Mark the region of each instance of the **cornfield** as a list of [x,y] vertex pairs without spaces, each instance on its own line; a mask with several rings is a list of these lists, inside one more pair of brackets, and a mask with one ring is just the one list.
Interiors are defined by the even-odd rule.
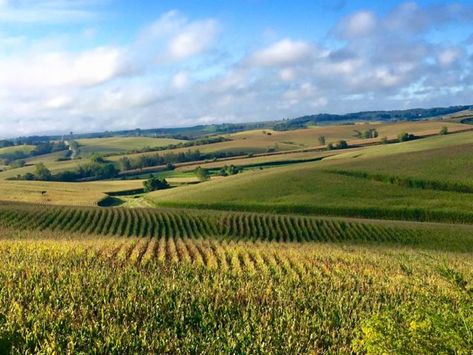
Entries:
[[473,346],[473,287],[472,231],[466,226],[453,235],[449,229],[443,235],[439,225],[424,229],[409,224],[287,215],[175,209],[109,209],[35,206],[19,204],[0,204],[0,353],[304,353],[317,352],[340,353],[424,353],[435,352],[469,354]]
[[336,241],[357,241],[400,242],[407,243],[416,241],[419,233],[414,230],[406,228],[395,228],[379,224],[355,222],[322,218],[288,215],[278,215],[251,213],[204,211],[193,211],[182,209],[133,209],[119,208],[109,209],[93,208],[32,206],[24,205],[0,205],[0,227],[18,230],[33,230],[78,233],[100,235],[150,238],[154,237],[175,238],[197,238],[218,237],[231,240],[290,242]]
[[399,352],[419,353],[437,350],[467,354],[473,346],[472,260],[470,256],[376,246],[352,246],[341,244],[247,241],[178,237],[134,238],[60,234],[56,232],[12,232],[2,229],[0,247],[0,351],[18,353],[157,353],[164,352],[217,353],[267,352],[289,353],[326,352],[337,353],[360,352],[366,353]]

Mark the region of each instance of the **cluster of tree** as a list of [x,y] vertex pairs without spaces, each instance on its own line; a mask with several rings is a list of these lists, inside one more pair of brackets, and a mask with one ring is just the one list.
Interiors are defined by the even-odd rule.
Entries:
[[442,128],[439,133],[441,135],[447,135],[449,133],[448,129],[449,128],[445,126],[443,127]]
[[16,144],[13,141],[9,140],[0,140],[0,148],[4,148],[13,146]]
[[330,114],[326,114],[308,115],[274,123],[273,129],[281,131],[288,130],[301,129],[314,124],[328,122],[344,122],[342,123],[358,121],[405,121],[420,120],[433,117],[450,114],[457,112],[471,109],[473,106],[453,106],[449,107],[444,107],[424,109],[392,110],[394,111],[371,111],[343,114],[344,115]]
[[30,152],[21,150],[15,151],[8,153],[2,154],[3,164],[8,165],[14,161],[26,159],[30,157],[42,155],[65,150],[68,147],[62,142],[47,142],[41,143],[36,145]]
[[223,176],[228,176],[235,175],[241,172],[243,170],[239,167],[237,167],[233,165],[228,165],[230,166],[225,165],[224,167],[219,170],[218,175]]
[[152,177],[143,182],[143,188],[144,192],[149,192],[159,190],[166,189],[170,187],[169,183],[164,178],[162,179],[156,177]]
[[198,167],[195,171],[195,173],[197,177],[200,181],[206,181],[210,179],[210,174],[208,170],[204,168],[200,167]]
[[123,171],[141,169],[148,167],[164,165],[168,165],[168,168],[172,168],[173,164],[203,160],[209,160],[234,156],[239,155],[245,155],[241,152],[216,152],[203,154],[198,150],[189,150],[185,152],[173,153],[168,153],[163,155],[157,154],[152,154],[142,155],[135,157],[121,157],[118,162],[120,170]]
[[341,149],[345,149],[349,147],[347,142],[345,140],[341,140],[336,143],[329,143],[327,146],[327,150]]
[[398,141],[400,142],[404,142],[412,140],[413,140],[417,137],[413,134],[412,134],[405,132],[403,132],[398,135]]
[[355,137],[364,139],[377,138],[379,134],[377,130],[372,128],[362,132],[355,130]]
[[77,169],[64,171],[54,174],[42,163],[36,164],[34,173],[27,173],[23,175],[20,175],[15,179],[22,180],[57,181],[70,182],[88,180],[98,180],[114,178],[118,176],[119,171],[113,163],[101,163],[91,162],[78,166]]

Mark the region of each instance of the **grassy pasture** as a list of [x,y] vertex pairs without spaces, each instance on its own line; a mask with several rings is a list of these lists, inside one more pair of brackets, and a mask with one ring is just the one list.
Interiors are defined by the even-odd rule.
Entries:
[[[297,164],[286,167],[248,173],[208,182],[195,186],[182,187],[173,191],[161,191],[150,193],[149,198],[159,205],[249,210],[261,211],[336,214],[369,217],[374,217],[397,218],[460,221],[469,221],[471,217],[465,216],[471,212],[471,194],[428,190],[414,190],[408,187],[392,185],[377,181],[370,181],[348,176],[341,176],[328,173],[326,169],[350,167],[355,168],[372,164],[374,171],[385,162],[385,171],[396,175],[402,172],[403,164],[407,162],[413,172],[419,159],[419,172],[430,173],[429,167],[434,166],[439,173],[444,169],[443,175],[438,175],[439,180],[447,176],[451,165],[456,165],[458,176],[468,173],[468,152],[458,153],[458,160],[447,153],[441,154],[425,152],[433,147],[461,152],[465,143],[473,141],[473,132],[463,133],[391,145],[369,147],[337,155],[319,162]],[[433,161],[422,163],[421,154],[429,155]],[[408,151],[412,158],[405,160],[403,156],[395,155]],[[390,164],[389,159],[396,163]]]
[[382,157],[389,159],[394,155],[404,153],[411,153],[428,150],[445,148],[473,143],[473,132],[463,132],[444,136],[436,136],[407,142],[384,145],[380,145],[368,147],[362,149],[343,152],[327,159],[328,160],[332,159],[335,160],[341,159],[346,160],[351,159],[355,159],[359,160],[371,158]]
[[459,253],[382,245],[355,245],[348,243],[309,243],[254,241],[177,236],[150,238],[125,238],[44,232],[0,230],[0,276],[1,352],[37,352],[66,353],[90,352],[123,353],[201,352],[220,353],[308,353],[312,352],[343,353],[357,352],[368,353],[398,352],[421,353],[438,352],[467,354],[472,347],[473,307],[471,302],[473,259],[471,253]]
[[2,181],[0,184],[0,195],[2,201],[21,202],[45,204],[64,205],[94,206],[105,197],[105,192],[111,192],[141,188],[142,184],[142,180],[131,180],[127,181],[104,181],[81,183],[68,183],[52,182],[30,181]]
[[400,219],[412,219],[437,220],[457,222],[472,222],[470,214],[473,205],[473,201],[470,194],[427,190],[415,190],[401,186],[386,184],[382,182],[359,179],[355,177],[336,175],[321,170],[317,163],[307,163],[306,166],[293,166],[252,172],[210,181],[195,185],[184,186],[173,190],[156,191],[149,194],[148,198],[159,206],[177,206],[193,208],[214,208],[221,209],[300,213]]
[[[459,132],[465,130],[471,130],[473,126],[456,123],[435,121],[419,121],[413,122],[383,123],[348,125],[320,126],[297,130],[280,132],[268,130],[258,130],[246,131],[233,134],[227,136],[231,141],[217,143],[187,148],[182,148],[171,150],[165,150],[158,153],[165,154],[172,152],[176,153],[199,149],[203,153],[224,152],[265,153],[270,147],[277,152],[299,150],[310,147],[310,148],[321,147],[317,137],[325,135],[327,143],[337,141],[343,139],[354,145],[378,142],[383,135],[387,135],[391,138],[396,138],[399,133],[406,131],[420,136],[438,133],[443,126],[447,126],[451,132]],[[354,138],[355,130],[363,131],[370,128],[377,128],[380,133],[380,138],[372,140]],[[121,156],[114,156],[109,159],[118,161]],[[145,154],[156,154],[154,153],[142,153]]]
[[387,159],[380,157],[364,160],[353,160],[351,163],[343,162],[342,166],[346,169],[397,175],[435,180],[459,182],[473,186],[473,140],[472,143],[454,146],[407,153],[403,153],[391,156]]
[[[362,132],[373,128],[377,129],[379,133],[379,137],[387,137],[394,140],[400,132],[408,132],[420,136],[435,134],[439,132],[442,127],[447,126],[450,132],[456,132],[471,129],[471,126],[457,123],[437,121],[412,121],[408,122],[380,123],[363,123],[348,125],[314,126],[305,129],[286,131],[256,130],[236,133],[228,136],[236,141],[246,141],[250,146],[254,141],[265,142],[269,146],[286,142],[290,142],[301,147],[316,146],[320,145],[317,137],[325,136],[327,143],[342,140],[346,140],[352,144],[359,144],[369,140],[361,140],[355,137],[356,131]],[[265,134],[262,132],[271,133],[271,135]]]
[[13,153],[18,151],[28,153],[32,151],[35,147],[36,146],[30,145],[20,145],[16,146],[6,147],[0,148],[0,158],[1,158],[5,155]]
[[176,168],[176,171],[181,172],[185,172],[194,171],[198,166],[208,169],[214,169],[224,167],[225,165],[246,166],[250,165],[267,164],[273,162],[277,164],[283,163],[284,161],[311,160],[337,154],[339,153],[332,151],[315,151],[311,152],[289,152],[282,154],[256,156],[243,158],[224,160],[220,160],[203,163],[192,164]]
[[76,141],[80,144],[81,156],[87,156],[93,153],[99,153],[103,154],[114,153],[120,153],[147,147],[159,147],[185,142],[182,140],[167,138],[141,137],[109,137],[103,138],[80,139]]

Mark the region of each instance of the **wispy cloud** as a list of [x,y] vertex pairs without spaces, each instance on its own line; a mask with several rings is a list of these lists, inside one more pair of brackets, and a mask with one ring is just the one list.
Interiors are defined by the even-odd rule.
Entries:
[[103,1],[97,0],[76,0],[72,1],[64,0],[0,0],[0,23],[16,23],[33,24],[56,23],[67,23],[73,21],[83,21],[97,18],[97,13],[92,8]]

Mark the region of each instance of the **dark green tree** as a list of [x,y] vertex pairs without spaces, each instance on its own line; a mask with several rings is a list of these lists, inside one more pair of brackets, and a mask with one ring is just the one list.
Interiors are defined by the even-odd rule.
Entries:
[[50,170],[43,164],[45,163],[37,163],[35,167],[35,172],[34,174],[36,179],[39,180],[44,181],[50,181],[52,176]]
[[200,167],[198,167],[195,171],[195,173],[197,177],[200,181],[205,181],[210,179],[210,175],[207,169]]
[[166,179],[160,179],[156,177],[152,177],[143,182],[143,188],[144,192],[148,192],[165,189],[169,188],[170,186]]

